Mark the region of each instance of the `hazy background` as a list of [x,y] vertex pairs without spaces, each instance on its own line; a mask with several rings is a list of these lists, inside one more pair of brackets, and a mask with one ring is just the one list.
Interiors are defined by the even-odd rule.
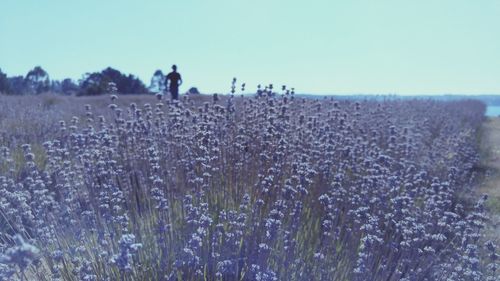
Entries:
[[333,1],[213,0],[151,1],[97,0],[78,1],[0,0],[0,68],[10,75],[23,75],[36,65],[41,65],[50,75],[51,79],[80,78],[83,73],[101,70],[108,66],[137,75],[147,84],[156,68],[168,72],[172,63],[176,63],[185,81],[182,91],[194,85],[204,92],[227,92],[233,75],[253,89],[259,83],[284,84],[295,87],[297,91],[320,94],[333,93],[353,94],[357,93],[436,94],[448,93],[461,94],[500,94],[500,1],[493,0],[345,1]]

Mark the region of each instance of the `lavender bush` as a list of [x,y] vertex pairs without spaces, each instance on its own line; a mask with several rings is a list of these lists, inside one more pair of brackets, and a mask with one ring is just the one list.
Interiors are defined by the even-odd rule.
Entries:
[[480,232],[485,222],[484,198],[475,203],[463,197],[477,182],[478,149],[477,135],[486,107],[475,101],[442,102],[427,100],[346,101],[327,98],[320,100],[297,98],[290,89],[276,94],[271,86],[259,89],[254,97],[234,97],[234,84],[230,96],[197,97],[174,101],[150,98],[129,103],[114,95],[106,106],[91,102],[83,106],[72,102],[63,113],[51,113],[54,119],[46,134],[21,147],[18,142],[29,142],[26,135],[15,137],[4,131],[5,144],[0,152],[0,280],[419,280],[497,280],[498,253],[493,242],[483,243]]

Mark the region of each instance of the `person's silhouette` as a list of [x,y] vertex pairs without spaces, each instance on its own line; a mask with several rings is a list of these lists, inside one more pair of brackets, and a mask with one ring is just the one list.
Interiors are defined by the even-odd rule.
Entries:
[[172,99],[178,100],[179,91],[179,87],[182,83],[182,79],[180,74],[177,71],[177,66],[173,64],[172,68],[172,72],[169,73],[166,77],[166,84],[169,89]]

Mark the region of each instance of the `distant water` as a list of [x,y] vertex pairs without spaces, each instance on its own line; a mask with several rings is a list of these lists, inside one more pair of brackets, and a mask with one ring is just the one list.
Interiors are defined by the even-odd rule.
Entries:
[[496,117],[500,115],[500,106],[487,106],[486,115],[487,116],[494,116]]

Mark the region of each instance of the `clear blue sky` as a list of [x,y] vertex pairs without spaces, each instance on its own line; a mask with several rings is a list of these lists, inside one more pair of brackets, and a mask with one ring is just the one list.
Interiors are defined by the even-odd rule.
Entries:
[[168,72],[173,63],[177,64],[185,82],[183,91],[192,85],[204,92],[228,92],[233,75],[253,90],[258,83],[294,86],[299,92],[322,93],[372,93],[429,94],[452,93],[461,94],[500,93],[500,0],[423,0],[413,1],[355,0],[285,1],[263,0],[150,0],[146,1],[104,0],[71,1],[65,0],[0,0],[0,68],[9,75],[25,74],[36,65],[44,67],[52,78],[59,79],[67,77],[79,79],[83,73],[101,70],[108,66],[137,75],[147,84],[156,68]]

